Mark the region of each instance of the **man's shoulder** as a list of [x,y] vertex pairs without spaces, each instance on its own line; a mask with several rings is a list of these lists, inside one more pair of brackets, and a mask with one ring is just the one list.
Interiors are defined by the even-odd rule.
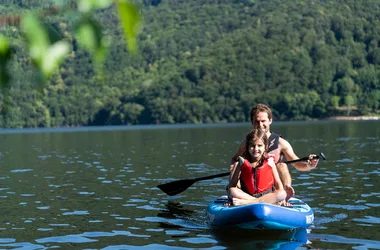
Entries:
[[290,144],[287,140],[281,137],[279,139],[279,145],[278,143],[280,150],[288,148]]

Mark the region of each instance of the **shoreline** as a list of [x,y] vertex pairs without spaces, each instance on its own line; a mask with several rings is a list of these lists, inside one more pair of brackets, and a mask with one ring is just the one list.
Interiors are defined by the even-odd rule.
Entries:
[[327,120],[380,120],[380,116],[335,116],[327,118]]

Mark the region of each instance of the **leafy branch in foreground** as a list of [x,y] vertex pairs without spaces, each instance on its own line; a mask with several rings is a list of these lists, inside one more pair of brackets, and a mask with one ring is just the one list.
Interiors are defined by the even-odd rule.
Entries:
[[[74,24],[75,28],[74,35],[80,45],[88,51],[92,56],[96,65],[101,65],[104,61],[106,57],[108,44],[101,25],[93,16],[96,11],[108,8],[115,3],[119,21],[122,27],[127,43],[127,48],[132,54],[137,51],[136,39],[141,23],[141,19],[138,11],[135,5],[125,0],[80,0],[75,4],[60,4],[59,7],[53,7],[49,13],[62,12],[66,10],[75,8],[75,12],[80,16],[79,20]],[[22,33],[25,38],[29,56],[38,76],[38,82],[45,84],[50,77],[55,74],[59,67],[71,50],[71,46],[68,40],[58,34],[56,30],[42,20],[44,14],[39,15],[33,12],[29,12],[24,15],[16,18],[2,18],[1,20],[5,22],[10,19],[12,23],[4,23],[11,25],[20,24]],[[0,36],[0,87],[7,87],[11,77],[7,71],[7,65],[10,63],[12,51],[12,40],[4,36]]]

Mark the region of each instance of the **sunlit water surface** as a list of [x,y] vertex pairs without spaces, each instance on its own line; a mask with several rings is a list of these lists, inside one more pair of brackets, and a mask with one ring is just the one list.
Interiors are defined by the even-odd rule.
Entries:
[[380,191],[378,187],[380,168],[380,121],[348,122],[326,122],[275,123],[272,127],[273,131],[282,134],[292,145],[299,157],[322,152],[327,156],[327,161],[321,161],[317,169],[310,172],[299,172],[291,168],[296,197],[301,198],[313,208],[315,215],[315,223],[311,229],[288,232],[255,232],[244,230],[212,230],[208,227],[205,212],[209,203],[219,196],[225,194],[226,177],[197,182],[181,194],[173,197],[168,196],[155,186],[175,180],[209,175],[227,171],[229,160],[239,143],[250,128],[249,124],[126,127],[114,127],[48,130],[0,130],[0,199],[2,210],[2,217],[0,221],[0,248],[28,249],[69,248],[92,249],[321,249],[380,249]]

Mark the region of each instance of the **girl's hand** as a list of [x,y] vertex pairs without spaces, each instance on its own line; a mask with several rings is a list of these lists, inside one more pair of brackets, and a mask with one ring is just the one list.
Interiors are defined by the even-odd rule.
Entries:
[[267,164],[273,168],[276,168],[276,163],[275,165],[274,158],[273,157],[269,157],[267,160]]
[[286,190],[287,195],[285,200],[288,201],[289,199],[295,195],[295,192],[292,186],[286,185],[284,187],[285,192]]

